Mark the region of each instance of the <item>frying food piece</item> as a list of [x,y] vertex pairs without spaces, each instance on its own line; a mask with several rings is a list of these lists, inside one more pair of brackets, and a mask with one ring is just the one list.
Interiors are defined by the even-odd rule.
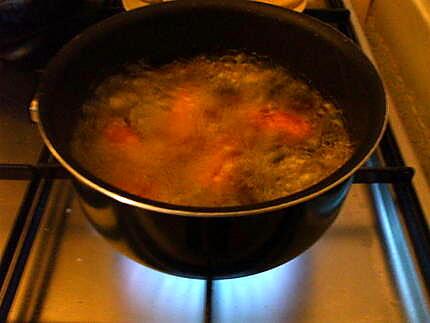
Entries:
[[234,144],[231,140],[223,139],[217,141],[207,155],[202,158],[201,160],[196,162],[196,177],[198,182],[204,187],[209,187],[215,185],[221,186],[227,184],[232,179],[240,152],[238,148]]
[[290,112],[285,111],[264,109],[256,112],[251,118],[251,122],[257,127],[264,132],[275,134],[280,134],[286,142],[295,142],[303,140],[312,135],[312,127],[310,122],[306,117]]
[[172,103],[170,112],[168,114],[166,126],[166,132],[172,141],[182,143],[186,142],[193,134],[195,130],[196,120],[198,117],[199,110],[203,104],[201,90],[196,86],[186,84],[179,87],[178,88],[173,95]]
[[115,144],[122,145],[134,145],[140,142],[139,136],[132,130],[132,128],[127,125],[125,121],[119,118],[115,118],[108,121],[106,126],[104,129],[103,133],[108,142]]

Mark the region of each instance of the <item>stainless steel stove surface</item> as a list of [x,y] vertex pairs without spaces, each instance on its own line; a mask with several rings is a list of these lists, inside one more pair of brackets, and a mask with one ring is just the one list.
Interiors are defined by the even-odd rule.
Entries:
[[[35,165],[43,145],[34,126],[29,122],[25,106],[31,97],[36,77],[33,72],[20,74],[21,67],[0,64],[0,174],[0,178],[29,178],[29,180],[0,180],[0,252],[2,256],[0,266],[0,321],[15,322],[265,322],[430,322],[426,258],[422,254],[427,245],[420,245],[411,234],[410,222],[404,213],[416,206],[402,207],[404,200],[398,193],[399,188],[409,188],[410,184],[354,184],[336,222],[320,240],[306,252],[289,263],[260,274],[229,280],[210,281],[182,278],[158,272],[136,263],[116,251],[94,231],[83,215],[70,180],[46,178],[26,164]],[[349,16],[342,10],[335,10],[328,13],[321,9],[311,13],[317,16],[328,15],[331,21]],[[383,146],[367,166],[382,166]],[[44,162],[51,161],[45,154],[39,161]]]

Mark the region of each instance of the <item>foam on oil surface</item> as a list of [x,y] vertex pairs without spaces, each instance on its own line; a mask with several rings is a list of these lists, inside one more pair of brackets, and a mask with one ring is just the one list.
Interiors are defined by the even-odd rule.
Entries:
[[155,70],[141,64],[127,66],[125,72],[111,77],[100,84],[93,97],[84,105],[84,115],[72,142],[72,154],[90,171],[107,182],[133,194],[175,204],[201,206],[225,206],[255,203],[288,195],[315,184],[339,168],[352,155],[353,147],[344,124],[341,111],[302,81],[294,78],[283,69],[250,55],[236,53],[219,57],[198,57],[188,61],[174,62]]

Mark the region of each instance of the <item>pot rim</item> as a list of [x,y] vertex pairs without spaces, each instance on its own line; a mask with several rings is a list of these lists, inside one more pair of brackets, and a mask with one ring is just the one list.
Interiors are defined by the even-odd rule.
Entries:
[[[110,185],[99,179],[92,180],[88,178],[64,158],[57,150],[47,134],[40,119],[39,110],[39,97],[43,96],[44,81],[43,79],[30,109],[34,117],[37,121],[38,129],[45,144],[51,153],[64,168],[76,179],[83,184],[119,202],[150,211],[173,215],[195,217],[222,217],[254,215],[277,211],[314,199],[351,178],[356,171],[364,164],[374,151],[382,138],[388,122],[388,110],[386,94],[382,83],[374,66],[354,42],[333,27],[317,19],[283,8],[264,3],[245,1],[234,2],[205,0],[207,1],[183,0],[163,3],[136,9],[115,15],[96,24],[86,29],[80,34],[76,36],[57,53],[48,65],[46,70],[49,71],[63,53],[80,41],[81,35],[97,31],[104,25],[127,18],[127,16],[135,15],[163,10],[163,7],[202,6],[214,7],[227,6],[237,9],[247,8],[261,14],[267,14],[269,10],[277,15],[290,15],[297,19],[305,20],[329,33],[343,41],[348,46],[354,48],[362,53],[363,62],[378,78],[383,93],[384,113],[383,122],[377,137],[373,144],[364,156],[348,168],[345,164],[329,176],[309,187],[296,193],[272,200],[258,203],[239,206],[215,207],[184,206],[161,202],[144,198],[128,193]],[[325,185],[325,181],[330,182]]]

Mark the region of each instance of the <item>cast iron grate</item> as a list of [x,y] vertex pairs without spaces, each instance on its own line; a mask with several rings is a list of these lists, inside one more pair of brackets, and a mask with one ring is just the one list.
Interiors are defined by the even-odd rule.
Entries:
[[[28,164],[0,164],[0,180],[29,180],[34,176],[38,176],[48,180],[59,179],[67,179],[72,177],[62,166],[55,162],[48,163],[44,162],[41,162],[34,165]],[[405,166],[388,166],[384,167],[362,167],[356,172],[353,179],[353,183],[369,184],[372,183],[409,183],[413,177],[414,173],[413,168]]]
[[[70,175],[55,161],[44,147],[36,164],[0,164],[0,180],[28,180],[29,184],[21,204],[0,262],[0,322],[6,321],[24,270],[35,237],[42,217],[44,208],[49,195],[52,183],[56,179],[67,179]],[[391,184],[409,233],[427,289],[430,290],[430,237],[427,224],[412,183],[414,172],[412,168],[405,165],[397,143],[389,126],[379,147],[387,166],[383,167],[364,167],[358,170],[353,179],[354,183],[370,184],[375,183],[387,183]],[[328,0],[331,9],[307,9],[305,13],[333,25],[356,42],[355,32],[350,22],[350,12],[344,8],[342,1],[336,0]],[[205,322],[212,322],[211,308],[212,288],[212,282],[209,278],[206,285]],[[104,4],[111,8],[113,13],[119,9],[118,1],[107,0]]]

